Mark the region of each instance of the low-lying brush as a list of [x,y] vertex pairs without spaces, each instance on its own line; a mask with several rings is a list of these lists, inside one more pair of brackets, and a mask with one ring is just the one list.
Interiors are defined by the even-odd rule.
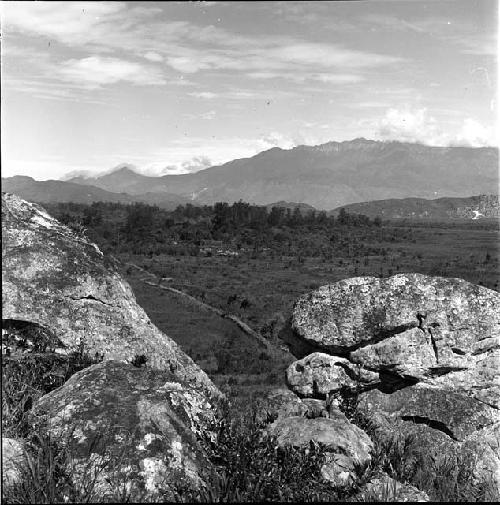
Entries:
[[2,430],[3,436],[24,438],[29,435],[31,426],[27,421],[26,416],[34,402],[44,395],[61,386],[75,373],[87,367],[100,361],[99,356],[91,357],[82,350],[66,355],[51,353],[30,353],[8,356],[2,356]]
[[184,501],[211,502],[244,502],[275,501],[286,502],[337,501],[342,498],[340,490],[334,488],[322,479],[320,472],[326,456],[324,446],[312,442],[308,448],[279,448],[276,439],[265,431],[265,423],[257,421],[257,411],[253,405],[245,410],[237,410],[236,406],[230,407],[226,405],[223,410],[223,422],[219,427],[217,445],[212,448],[211,458],[216,470],[206,487],[200,490],[179,490],[179,497]]

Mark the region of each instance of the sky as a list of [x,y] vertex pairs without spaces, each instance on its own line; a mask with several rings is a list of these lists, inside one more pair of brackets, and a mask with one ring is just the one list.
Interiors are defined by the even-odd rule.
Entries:
[[99,173],[126,162],[146,174],[186,173],[254,154],[276,146],[286,149],[302,144],[313,145],[362,137],[378,140],[397,140],[435,145],[498,146],[497,56],[498,9],[497,0],[369,0],[336,2],[0,2],[1,31],[2,176],[27,175],[39,180],[62,178],[79,171]]

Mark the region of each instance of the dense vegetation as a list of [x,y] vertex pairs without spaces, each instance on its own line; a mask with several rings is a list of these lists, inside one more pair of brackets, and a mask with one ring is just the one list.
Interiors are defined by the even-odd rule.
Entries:
[[[254,257],[269,250],[273,254],[281,254],[331,258],[334,253],[342,250],[354,255],[380,253],[378,248],[365,248],[361,242],[348,237],[346,231],[355,228],[381,228],[381,218],[371,220],[365,216],[341,212],[337,218],[312,210],[303,214],[297,206],[294,210],[274,206],[269,212],[266,207],[239,202],[233,204],[217,203],[213,206],[196,207],[190,204],[178,206],[173,212],[144,204],[127,205],[99,202],[91,205],[69,203],[45,204],[46,208],[64,223],[88,232],[90,237],[114,253],[125,251],[135,254],[156,255],[163,254],[197,256],[216,252],[210,246],[223,246],[234,252],[249,252]],[[303,240],[298,240],[297,234],[298,230],[305,235]]]

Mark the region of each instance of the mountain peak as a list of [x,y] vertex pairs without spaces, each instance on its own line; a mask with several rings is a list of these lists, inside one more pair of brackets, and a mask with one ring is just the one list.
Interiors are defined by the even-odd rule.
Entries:
[[108,174],[108,175],[115,174],[119,174],[123,175],[128,174],[133,174],[137,175],[138,173],[135,166],[130,164],[124,163],[119,165],[118,165],[111,170]]

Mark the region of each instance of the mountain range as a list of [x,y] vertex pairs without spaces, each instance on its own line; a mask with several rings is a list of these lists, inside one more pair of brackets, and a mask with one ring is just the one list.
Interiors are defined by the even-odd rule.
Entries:
[[132,195],[123,192],[119,193],[105,190],[93,185],[84,185],[71,182],[55,180],[39,181],[27,176],[14,176],[7,178],[2,178],[2,191],[13,193],[26,200],[41,203],[69,202],[90,204],[99,201],[126,203],[141,202],[162,207],[170,210],[181,204],[186,204],[188,200],[178,195],[166,193],[148,193]]
[[[383,219],[417,219],[434,220],[465,219],[500,218],[500,201],[498,195],[479,195],[461,198],[455,197],[447,197],[430,200],[418,198],[391,199],[350,204],[342,207],[346,212],[356,214],[364,214],[371,218],[379,216]],[[327,214],[336,216],[340,213],[340,207]]]
[[20,196],[37,201],[60,201],[66,197],[71,201],[93,201],[104,198],[110,201],[142,201],[163,206],[175,206],[189,201],[194,204],[212,204],[218,201],[234,202],[239,200],[264,205],[280,201],[307,204],[318,209],[328,210],[355,203],[377,200],[412,198],[430,199],[498,193],[498,148],[438,147],[392,141],[382,142],[359,138],[351,141],[333,142],[315,146],[299,146],[287,150],[276,147],[249,158],[234,160],[219,166],[215,166],[193,173],[152,177],[138,173],[126,165],[99,176],[78,175],[67,180],[38,182],[26,177],[16,177],[1,179],[5,191],[17,192]]

